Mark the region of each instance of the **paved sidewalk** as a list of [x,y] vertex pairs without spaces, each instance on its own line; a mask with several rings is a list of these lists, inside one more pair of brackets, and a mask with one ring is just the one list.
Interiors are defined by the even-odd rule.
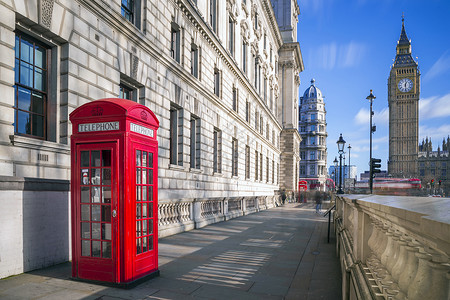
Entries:
[[335,238],[333,232],[327,245],[327,218],[316,214],[312,204],[288,203],[284,206],[208,226],[204,228],[160,239],[159,244],[159,260],[161,276],[143,283],[132,289],[127,290],[69,280],[71,264],[67,263],[0,280],[0,299],[100,299],[105,300],[128,299],[331,299],[341,299],[341,280],[338,260],[335,253]]

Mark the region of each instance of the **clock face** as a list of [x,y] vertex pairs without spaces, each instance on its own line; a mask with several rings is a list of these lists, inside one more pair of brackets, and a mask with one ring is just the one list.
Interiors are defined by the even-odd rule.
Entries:
[[401,92],[408,92],[412,89],[413,85],[413,81],[407,78],[404,78],[400,80],[398,84],[398,87]]

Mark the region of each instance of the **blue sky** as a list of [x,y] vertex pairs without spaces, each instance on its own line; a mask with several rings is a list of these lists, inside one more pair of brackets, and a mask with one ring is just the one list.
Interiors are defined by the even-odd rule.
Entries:
[[421,74],[421,89],[419,105],[419,142],[427,136],[433,140],[433,150],[437,149],[438,144],[442,146],[442,139],[450,134],[450,0],[299,0],[300,12],[298,27],[298,38],[302,52],[305,69],[301,74],[300,96],[309,87],[311,78],[315,78],[315,85],[324,93],[327,112],[328,150],[328,167],[337,155],[337,142],[340,132],[351,147],[351,164],[358,167],[358,175],[369,168],[369,103],[366,99],[372,89],[375,96],[373,107],[375,113],[374,120],[377,130],[373,136],[373,157],[382,159],[382,169],[387,169],[386,163],[388,158],[388,122],[387,81],[396,51],[396,45],[401,33],[402,13],[404,13],[406,33],[412,44],[412,55],[418,61]]

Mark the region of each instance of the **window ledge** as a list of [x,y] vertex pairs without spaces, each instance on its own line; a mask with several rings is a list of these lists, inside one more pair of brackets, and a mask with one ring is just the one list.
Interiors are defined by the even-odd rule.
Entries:
[[193,173],[203,173],[203,170],[195,168],[189,168],[189,171]]
[[221,172],[213,172],[213,176],[218,176],[223,177],[223,173]]
[[185,169],[184,166],[182,166],[174,164],[169,164],[168,168],[171,169],[182,171],[186,170]]
[[12,145],[25,148],[48,151],[57,153],[70,154],[70,146],[68,145],[47,141],[16,135],[10,135],[10,140]]

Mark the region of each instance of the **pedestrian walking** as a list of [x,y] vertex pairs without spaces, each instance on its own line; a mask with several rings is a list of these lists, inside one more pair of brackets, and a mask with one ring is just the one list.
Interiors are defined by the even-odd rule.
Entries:
[[322,202],[322,198],[320,192],[316,191],[314,197],[315,197],[316,207],[316,213],[319,214],[321,213]]
[[286,204],[285,203],[286,198],[286,194],[285,190],[282,190],[281,197],[282,201],[282,205]]

